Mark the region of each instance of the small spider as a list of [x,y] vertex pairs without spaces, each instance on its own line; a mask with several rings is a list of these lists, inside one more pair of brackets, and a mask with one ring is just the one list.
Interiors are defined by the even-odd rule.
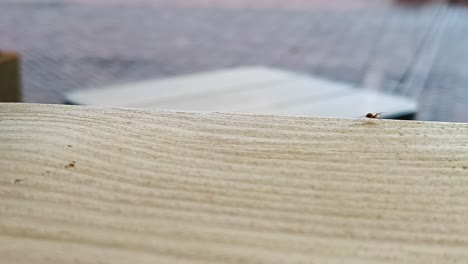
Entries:
[[368,113],[364,116],[364,117],[372,119],[377,119],[383,116],[382,115],[383,112],[379,112],[381,113],[374,113],[376,114]]

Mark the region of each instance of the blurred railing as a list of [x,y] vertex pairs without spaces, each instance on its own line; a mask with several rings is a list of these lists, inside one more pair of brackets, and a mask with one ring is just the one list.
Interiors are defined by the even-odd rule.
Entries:
[[414,6],[427,4],[440,3],[445,3],[451,5],[468,5],[468,0],[394,0],[395,3],[403,5],[414,5]]

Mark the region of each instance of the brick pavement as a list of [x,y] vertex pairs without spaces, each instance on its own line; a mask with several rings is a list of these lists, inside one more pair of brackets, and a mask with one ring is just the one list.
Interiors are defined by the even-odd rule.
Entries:
[[[468,121],[467,91],[468,75],[465,70],[468,64],[465,45],[468,35],[468,18],[466,9],[431,6],[419,9],[406,9],[389,6],[388,2],[359,0],[353,3],[352,7],[337,5],[338,1],[293,1],[295,8],[282,8],[279,0],[245,1],[223,0],[218,2],[197,0],[190,1],[144,0],[122,4],[123,0],[101,0],[99,4],[86,0],[0,0],[0,48],[18,50],[23,54],[24,100],[28,102],[60,103],[62,92],[76,88],[98,86],[180,74],[223,67],[260,64],[300,71],[376,89],[417,98],[423,108],[419,118],[425,120]],[[214,4],[217,8],[205,8]]]

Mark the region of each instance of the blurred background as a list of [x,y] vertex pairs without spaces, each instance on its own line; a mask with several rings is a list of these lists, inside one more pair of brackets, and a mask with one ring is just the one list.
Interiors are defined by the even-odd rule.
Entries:
[[48,103],[63,103],[63,93],[78,88],[95,87],[242,65],[263,65],[301,72],[388,93],[415,99],[419,104],[418,120],[468,122],[468,10],[461,1],[317,0],[112,0],[0,0],[0,49],[15,51],[21,55],[22,97],[23,102]]

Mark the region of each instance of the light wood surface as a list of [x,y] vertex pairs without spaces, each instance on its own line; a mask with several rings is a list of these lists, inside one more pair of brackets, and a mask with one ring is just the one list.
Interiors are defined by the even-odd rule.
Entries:
[[21,94],[20,71],[20,59],[18,54],[13,52],[8,52],[0,50],[0,102],[21,102]]
[[450,263],[468,263],[468,124],[384,120],[336,119],[229,114],[223,113],[194,113],[151,110],[109,109],[91,107],[21,104],[0,104],[0,263]]
[[404,97],[390,95],[364,89],[358,89],[352,85],[314,77],[286,70],[258,66],[249,67],[230,68],[146,81],[91,89],[76,90],[66,95],[67,102],[80,105],[166,109],[190,111],[211,111],[245,113],[287,115],[298,115],[320,117],[361,117],[363,112],[377,111],[386,113],[386,117],[398,117],[417,113],[417,103],[413,100]]

